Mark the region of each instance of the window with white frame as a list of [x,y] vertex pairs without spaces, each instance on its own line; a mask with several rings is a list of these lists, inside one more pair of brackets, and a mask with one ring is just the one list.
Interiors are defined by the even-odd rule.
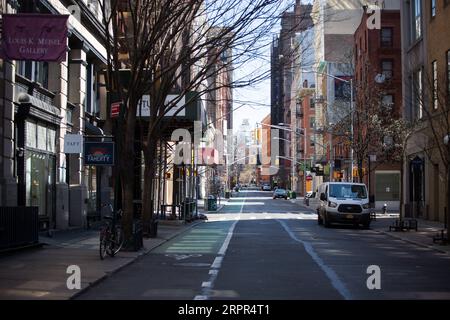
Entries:
[[414,41],[418,39],[422,36],[422,19],[421,0],[413,0],[412,5],[412,16],[413,14],[412,20],[413,24],[412,29],[413,30],[412,39]]
[[43,87],[48,89],[48,62],[38,61],[17,61],[16,67],[17,69],[17,73],[23,77],[33,82],[37,82]]
[[433,88],[432,89],[432,98],[433,108],[436,109],[438,108],[438,75],[437,62],[436,60],[432,62],[432,84]]
[[422,69],[420,69],[413,73],[412,89],[413,97],[413,109],[415,116],[419,119],[423,118],[423,73]]

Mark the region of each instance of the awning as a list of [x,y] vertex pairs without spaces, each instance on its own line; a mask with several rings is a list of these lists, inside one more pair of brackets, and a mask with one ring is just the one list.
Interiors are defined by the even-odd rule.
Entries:
[[84,122],[85,126],[85,134],[90,135],[94,135],[103,136],[104,134],[103,130],[100,128],[94,125],[88,121],[85,120]]

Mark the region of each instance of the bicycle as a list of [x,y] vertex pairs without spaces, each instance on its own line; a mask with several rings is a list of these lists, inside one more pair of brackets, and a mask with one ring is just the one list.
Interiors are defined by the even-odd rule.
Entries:
[[104,219],[107,221],[105,226],[102,229],[100,233],[100,246],[99,250],[101,261],[105,258],[107,254],[111,257],[114,257],[121,249],[124,243],[124,237],[122,229],[120,223],[116,224],[117,220],[120,222],[120,220],[122,214],[122,210],[119,210],[115,213],[111,204],[108,204],[109,207],[112,214],[111,216],[104,216]]

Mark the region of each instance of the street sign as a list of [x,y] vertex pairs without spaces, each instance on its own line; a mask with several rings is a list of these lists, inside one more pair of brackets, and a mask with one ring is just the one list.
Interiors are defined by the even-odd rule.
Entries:
[[83,152],[83,136],[78,134],[66,134],[64,137],[64,153],[69,154],[79,154]]
[[120,113],[121,102],[115,102],[111,104],[111,118],[119,117]]
[[114,166],[114,142],[84,142],[84,165],[103,166]]

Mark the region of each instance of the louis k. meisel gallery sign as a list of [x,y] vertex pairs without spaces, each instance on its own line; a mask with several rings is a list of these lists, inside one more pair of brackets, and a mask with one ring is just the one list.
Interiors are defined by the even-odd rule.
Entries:
[[16,60],[51,61],[59,62],[65,59],[67,50],[67,43],[68,29],[67,27],[68,15],[38,14],[2,14],[3,25],[1,52],[1,57],[5,59]]

